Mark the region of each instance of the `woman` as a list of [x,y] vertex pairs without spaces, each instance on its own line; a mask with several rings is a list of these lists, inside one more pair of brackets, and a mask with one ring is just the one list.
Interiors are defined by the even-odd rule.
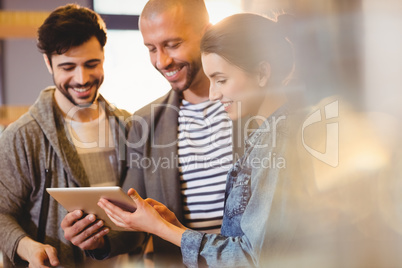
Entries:
[[[287,179],[285,154],[287,142],[288,124],[286,116],[288,112],[285,85],[293,71],[293,57],[292,48],[277,23],[261,16],[250,14],[238,14],[227,18],[209,29],[201,41],[202,60],[204,71],[210,80],[210,100],[221,100],[232,121],[244,116],[251,116],[260,127],[247,138],[245,153],[228,173],[224,217],[221,234],[206,234],[186,229],[165,206],[153,200],[144,200],[131,188],[128,193],[137,204],[137,211],[133,213],[124,211],[102,198],[98,203],[116,224],[127,229],[152,233],[181,247],[184,264],[190,267],[195,267],[201,264],[218,267],[226,267],[260,265],[260,255],[265,253],[287,224],[286,215],[283,211],[285,196],[279,193]],[[275,242],[276,248],[280,242]],[[275,251],[273,246],[270,251]]]

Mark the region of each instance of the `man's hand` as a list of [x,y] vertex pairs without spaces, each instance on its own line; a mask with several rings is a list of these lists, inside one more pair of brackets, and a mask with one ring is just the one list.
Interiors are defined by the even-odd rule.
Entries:
[[57,255],[57,251],[54,247],[37,242],[28,237],[23,237],[18,244],[17,253],[20,257],[20,258],[28,262],[30,268],[42,268],[54,266],[59,266],[59,261]]
[[89,250],[102,249],[105,245],[104,236],[109,232],[109,228],[105,227],[103,221],[101,220],[96,221],[96,215],[90,214],[83,218],[83,211],[77,210],[67,214],[61,223],[61,227],[64,231],[64,235],[66,239],[76,246],[84,250]]

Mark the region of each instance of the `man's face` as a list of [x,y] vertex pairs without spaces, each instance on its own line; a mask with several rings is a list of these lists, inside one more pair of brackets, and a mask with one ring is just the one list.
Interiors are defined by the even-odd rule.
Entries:
[[103,63],[104,61],[104,52],[99,42],[96,37],[92,37],[91,39],[79,46],[70,48],[68,51],[61,55],[55,54],[51,56],[52,66],[47,62],[48,67],[53,77],[56,88],[75,105],[80,106],[87,106],[93,103],[98,98],[98,91],[104,79]]
[[200,51],[200,43],[203,33],[191,24],[191,18],[187,18],[180,7],[177,7],[157,15],[150,18],[143,18],[140,22],[140,28],[144,41],[145,46],[149,49],[150,58],[153,65],[168,81],[176,92],[181,92],[187,89],[202,79],[202,69]]

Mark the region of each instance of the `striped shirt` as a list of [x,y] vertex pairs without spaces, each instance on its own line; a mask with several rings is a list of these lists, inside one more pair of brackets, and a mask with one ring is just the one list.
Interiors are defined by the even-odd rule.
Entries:
[[232,123],[220,102],[214,102],[208,101],[197,104],[191,104],[183,99],[179,114],[178,139],[178,150],[179,168],[185,225],[192,229],[212,233],[219,233],[223,217],[224,202],[227,173],[232,164],[233,155],[232,152]]

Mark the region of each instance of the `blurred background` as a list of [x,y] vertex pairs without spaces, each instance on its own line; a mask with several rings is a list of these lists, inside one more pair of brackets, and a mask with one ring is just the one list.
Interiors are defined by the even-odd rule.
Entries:
[[[304,105],[315,108],[323,115],[327,110],[328,104],[338,103],[336,116],[331,122],[337,124],[337,164],[332,166],[325,165],[321,162],[314,163],[314,190],[310,191],[313,202],[305,211],[313,220],[303,223],[310,231],[315,229],[326,230],[301,239],[308,244],[324,236],[328,238],[325,243],[332,245],[315,253],[287,256],[278,260],[278,267],[401,267],[402,201],[402,182],[399,178],[402,166],[400,134],[402,110],[402,0],[205,0],[213,24],[231,14],[242,12],[253,12],[273,18],[279,14],[287,13],[293,16],[286,18],[289,38],[295,46],[297,93]],[[0,0],[0,125],[5,126],[14,120],[34,102],[43,88],[53,84],[36,46],[36,30],[53,8],[72,2],[63,0]],[[81,0],[73,2],[93,9],[102,15],[108,28],[108,40],[106,46],[105,81],[100,91],[106,98],[117,106],[133,112],[170,90],[169,85],[151,64],[138,29],[138,17],[147,0]],[[315,139],[307,145],[325,154],[325,142]],[[328,136],[325,122],[318,122],[318,132]],[[324,255],[330,256],[331,261],[323,257],[321,264],[320,259]]]
[[[93,9],[102,15],[107,25],[108,31],[108,40],[105,50],[106,56],[105,67],[105,81],[102,87],[101,92],[106,98],[119,107],[133,112],[165,93],[171,88],[163,77],[157,73],[149,61],[148,50],[143,44],[142,37],[138,30],[138,17],[147,0],[120,0],[116,1],[100,0],[81,0],[73,2]],[[50,11],[57,7],[72,2],[64,0],[0,0],[0,11],[0,103],[4,105],[31,105],[36,99],[40,91],[47,86],[52,84],[52,80],[43,62],[42,56],[36,48],[36,30]],[[241,11],[241,0],[219,1],[210,0],[205,2],[211,15],[211,21],[216,22],[224,17]]]
[[[384,98],[393,93],[391,89],[402,86],[401,77],[397,70],[401,70],[401,54],[397,53],[402,44],[401,35],[398,31],[401,27],[401,1],[390,0],[380,3],[373,0],[205,0],[212,23],[237,12],[253,12],[273,17],[278,14],[290,13],[298,19],[292,22],[293,40],[300,50],[299,59],[303,66],[298,70],[309,89],[306,96],[309,101],[319,100],[334,93],[341,93],[355,101],[360,107],[379,106],[389,112],[398,113],[398,98]],[[101,91],[109,100],[118,106],[133,112],[169,90],[169,85],[154,69],[149,61],[147,50],[143,44],[141,35],[138,30],[138,16],[147,0],[80,0],[74,2],[93,9],[102,15],[108,27],[108,40],[106,48],[105,81]],[[41,89],[53,83],[46,69],[41,55],[36,48],[36,30],[50,11],[59,6],[72,2],[64,0],[0,0],[0,105],[31,105],[37,97]],[[386,87],[382,81],[387,81]]]

